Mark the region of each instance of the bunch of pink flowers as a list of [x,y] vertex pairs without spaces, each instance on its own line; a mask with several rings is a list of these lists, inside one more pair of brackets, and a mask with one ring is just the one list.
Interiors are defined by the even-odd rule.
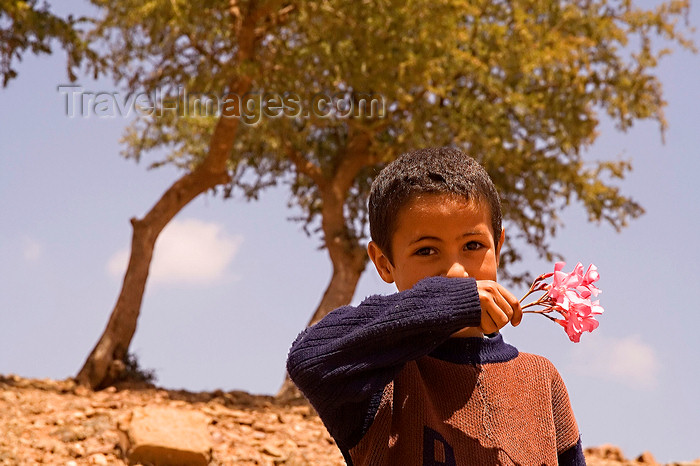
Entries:
[[[585,272],[582,264],[578,263],[572,272],[568,274],[562,271],[565,262],[556,262],[554,272],[540,275],[533,283],[528,292],[520,301],[522,303],[524,299],[533,293],[540,291],[546,291],[538,300],[522,306],[522,310],[535,306],[542,306],[543,309],[524,311],[526,313],[536,313],[541,314],[559,324],[564,328],[571,342],[579,342],[581,336],[584,331],[592,332],[599,324],[595,317],[603,313],[604,309],[599,305],[599,301],[592,301],[591,297],[595,297],[602,291],[592,284],[600,278],[596,266],[591,264]],[[564,319],[558,319],[547,314],[553,312],[559,313]],[[544,282],[552,276],[552,283]]]

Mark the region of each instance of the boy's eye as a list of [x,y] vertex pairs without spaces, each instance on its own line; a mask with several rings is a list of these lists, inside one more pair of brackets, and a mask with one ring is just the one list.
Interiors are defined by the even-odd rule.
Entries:
[[467,250],[477,250],[483,247],[484,246],[480,243],[476,241],[470,241],[463,247]]
[[422,256],[426,256],[431,255],[435,253],[434,249],[429,247],[425,247],[418,249],[415,253],[415,255]]

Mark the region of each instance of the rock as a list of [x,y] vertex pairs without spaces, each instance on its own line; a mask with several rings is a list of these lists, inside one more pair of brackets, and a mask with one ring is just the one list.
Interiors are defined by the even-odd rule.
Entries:
[[81,429],[77,428],[62,427],[53,431],[52,435],[56,437],[63,442],[66,443],[74,442],[86,439],[86,435]]
[[301,454],[297,452],[292,452],[284,464],[287,466],[311,466],[311,463]]
[[84,457],[86,453],[86,449],[85,448],[82,444],[78,443],[72,443],[74,444],[69,444],[67,448],[68,452],[72,457],[77,458]]
[[89,395],[90,393],[90,389],[86,387],[81,385],[77,385],[73,390],[74,394],[81,397],[85,397]]
[[208,431],[209,418],[199,411],[166,407],[146,407],[134,409],[129,427],[127,432],[129,443],[127,454],[130,463],[136,463],[151,464],[155,466],[178,465],[206,466],[211,458],[212,443]]
[[271,456],[279,458],[285,456],[283,452],[278,448],[273,445],[269,444],[265,444],[267,445],[264,445],[261,451],[265,454]]
[[612,461],[625,462],[626,460],[622,451],[619,447],[613,445],[606,444],[596,447],[586,448],[585,453],[587,457],[590,456],[594,458],[607,460]]
[[651,452],[647,451],[645,451],[640,455],[636,458],[636,462],[639,463],[651,465],[656,465],[658,464],[655,459]]
[[99,453],[93,455],[89,458],[90,464],[98,465],[99,466],[108,466],[108,462],[106,456],[100,453]]

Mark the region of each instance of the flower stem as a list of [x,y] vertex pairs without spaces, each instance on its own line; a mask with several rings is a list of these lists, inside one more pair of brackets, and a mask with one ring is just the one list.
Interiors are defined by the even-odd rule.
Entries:
[[528,291],[519,301],[521,303],[530,295],[535,291],[536,284],[538,283],[538,280],[535,280]]

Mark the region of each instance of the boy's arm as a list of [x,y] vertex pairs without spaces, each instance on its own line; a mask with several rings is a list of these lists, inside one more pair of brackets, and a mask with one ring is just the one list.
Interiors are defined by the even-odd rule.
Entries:
[[351,447],[371,422],[383,390],[405,363],[428,354],[457,331],[466,327],[479,327],[481,323],[481,307],[476,281],[470,278],[429,277],[421,281],[411,289],[388,296],[372,296],[356,307],[347,306],[336,309],[319,322],[301,333],[292,346],[287,363],[289,375],[320,414],[330,432],[342,447]]
[[586,461],[584,456],[580,437],[576,444],[558,455],[558,464],[568,466],[586,466]]

